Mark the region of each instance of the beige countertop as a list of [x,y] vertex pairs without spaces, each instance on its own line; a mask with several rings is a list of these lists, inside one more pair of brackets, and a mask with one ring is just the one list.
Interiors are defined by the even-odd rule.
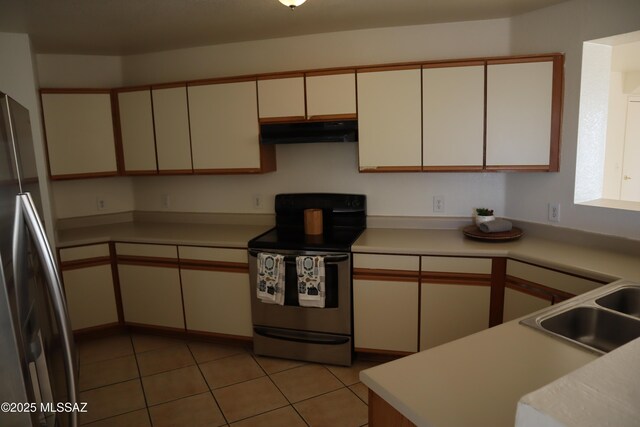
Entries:
[[125,222],[120,223],[62,230],[58,231],[58,247],[64,247],[84,245],[98,242],[113,241],[165,244],[210,246],[246,248],[249,240],[266,231],[272,227],[263,225],[193,224],[161,222]]
[[539,237],[526,235],[518,240],[510,242],[481,242],[466,238],[460,230],[444,229],[381,229],[367,228],[352,247],[353,252],[371,253],[464,256],[506,257],[568,272],[606,281],[612,281],[622,278],[640,282],[640,263],[637,256],[600,248],[567,243]]
[[514,426],[517,404],[521,397],[598,358],[596,354],[568,344],[522,325],[515,320],[450,343],[363,371],[359,374],[361,381],[416,425],[434,427],[473,426],[510,427]]

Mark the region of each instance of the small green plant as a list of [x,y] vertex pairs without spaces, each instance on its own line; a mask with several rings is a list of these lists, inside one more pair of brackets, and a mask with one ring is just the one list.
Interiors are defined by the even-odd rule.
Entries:
[[479,216],[490,216],[494,215],[494,211],[492,209],[484,208],[476,208],[476,214]]

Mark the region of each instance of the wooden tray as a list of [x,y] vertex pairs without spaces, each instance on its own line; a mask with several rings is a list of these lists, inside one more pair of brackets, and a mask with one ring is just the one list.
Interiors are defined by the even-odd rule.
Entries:
[[463,229],[463,234],[468,237],[472,239],[491,242],[499,242],[515,240],[521,237],[524,233],[520,228],[514,227],[509,231],[503,232],[487,233],[483,232],[475,225],[469,225]]

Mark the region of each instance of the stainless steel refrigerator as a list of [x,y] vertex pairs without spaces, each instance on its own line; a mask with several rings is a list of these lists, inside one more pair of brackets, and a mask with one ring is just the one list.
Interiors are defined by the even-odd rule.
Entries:
[[73,339],[60,277],[40,218],[41,204],[32,137],[29,111],[0,91],[0,331],[0,425],[4,427],[23,426],[77,426],[77,369]]

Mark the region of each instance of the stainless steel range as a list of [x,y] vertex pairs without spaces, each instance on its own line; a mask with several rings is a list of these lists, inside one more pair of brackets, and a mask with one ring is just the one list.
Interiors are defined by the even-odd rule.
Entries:
[[[254,352],[259,355],[271,356],[350,366],[353,352],[352,287],[352,263],[351,246],[366,227],[366,199],[365,195],[317,193],[300,194],[280,194],[275,197],[276,227],[249,241],[249,267],[251,280],[253,333]],[[304,256],[321,257],[324,262],[324,308],[301,306],[299,302],[297,258]],[[271,255],[281,255],[284,266],[284,304],[269,304],[258,299],[258,257],[260,253]],[[322,235],[306,235],[304,231],[304,209],[322,209],[323,231]]]

